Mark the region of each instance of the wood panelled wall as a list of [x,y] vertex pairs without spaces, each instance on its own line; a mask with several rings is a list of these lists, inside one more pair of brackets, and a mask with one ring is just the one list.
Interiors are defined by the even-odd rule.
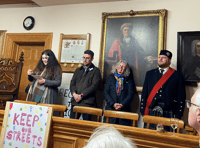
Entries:
[[[101,123],[97,122],[87,121],[57,117],[52,117],[52,121],[51,128],[48,145],[48,148],[83,148],[85,145],[87,141],[93,132],[94,129],[107,123]],[[134,127],[125,126],[117,125],[112,125],[121,132],[126,136],[127,136],[135,142],[138,148],[192,148],[199,147],[199,137],[197,136],[182,134],[175,134],[179,137],[171,137],[172,133],[171,132],[159,133],[155,130],[145,129]],[[0,131],[3,123],[4,110],[0,110]]]

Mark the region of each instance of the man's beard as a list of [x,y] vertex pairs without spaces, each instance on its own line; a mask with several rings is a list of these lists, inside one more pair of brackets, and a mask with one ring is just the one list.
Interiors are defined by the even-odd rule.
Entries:
[[169,67],[170,64],[167,63],[161,64],[158,63],[158,65],[160,68],[164,68]]

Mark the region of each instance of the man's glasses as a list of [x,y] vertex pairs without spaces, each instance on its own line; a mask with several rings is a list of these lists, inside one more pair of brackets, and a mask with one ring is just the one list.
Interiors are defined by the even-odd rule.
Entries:
[[83,59],[88,60],[91,58],[89,57],[82,57]]
[[197,107],[200,107],[200,106],[190,102],[191,101],[186,100],[185,103],[186,101],[186,107],[189,108],[193,105]]

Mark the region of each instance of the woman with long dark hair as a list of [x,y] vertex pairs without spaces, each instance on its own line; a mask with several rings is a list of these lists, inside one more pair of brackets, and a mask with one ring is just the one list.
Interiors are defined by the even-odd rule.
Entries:
[[[51,50],[46,50],[44,51],[43,51],[40,59],[37,65],[33,71],[29,69],[27,73],[28,75],[28,80],[32,82],[33,82],[30,87],[26,100],[29,101],[33,101],[38,103],[57,104],[58,104],[58,88],[61,84],[62,76],[62,70],[60,65],[54,54]],[[40,77],[41,78],[37,78],[36,75]]]

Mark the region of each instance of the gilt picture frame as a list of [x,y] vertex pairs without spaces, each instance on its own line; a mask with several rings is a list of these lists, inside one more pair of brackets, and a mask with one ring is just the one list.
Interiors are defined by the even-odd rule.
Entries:
[[[131,70],[131,75],[133,76],[135,85],[138,92],[141,92],[142,90],[146,72],[149,70],[157,67],[157,60],[159,52],[166,49],[167,15],[167,9],[161,9],[159,10],[139,11],[135,11],[131,10],[126,12],[117,12],[111,13],[103,12],[102,15],[101,40],[100,50],[99,65],[101,72],[103,80],[103,84],[105,84],[108,76],[111,72],[110,72],[114,65],[121,60],[127,61]],[[124,32],[125,27],[129,30],[129,34],[126,38]]]

